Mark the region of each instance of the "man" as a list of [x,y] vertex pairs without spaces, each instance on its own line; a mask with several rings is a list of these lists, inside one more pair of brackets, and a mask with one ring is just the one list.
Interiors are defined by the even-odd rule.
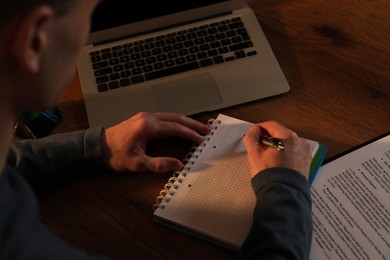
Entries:
[[[72,81],[77,57],[87,37],[90,17],[99,0],[14,0],[0,2],[0,190],[0,259],[82,259],[91,257],[69,246],[54,235],[40,223],[36,199],[31,189],[53,184],[67,177],[76,166],[86,166],[104,163],[111,171],[132,172],[148,171],[161,172],[175,171],[181,168],[180,160],[168,157],[151,157],[144,154],[147,141],[158,137],[177,136],[200,143],[210,127],[183,116],[171,113],[140,113],[117,125],[105,130],[101,127],[30,141],[12,143],[12,134],[16,116],[20,112],[45,110],[56,105],[65,88]],[[308,259],[311,239],[311,203],[307,180],[311,160],[308,141],[275,122],[266,122],[251,128],[244,139],[250,164],[253,187],[257,197],[253,227],[243,247],[242,256],[246,258]],[[282,152],[259,145],[258,139],[266,133],[283,139],[287,148]]]

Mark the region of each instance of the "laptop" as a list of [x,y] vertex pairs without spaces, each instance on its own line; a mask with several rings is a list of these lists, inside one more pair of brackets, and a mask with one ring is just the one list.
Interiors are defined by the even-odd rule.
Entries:
[[93,16],[89,38],[80,55],[77,66],[88,119],[90,126],[103,125],[107,127],[114,125],[141,111],[152,112],[175,112],[188,115],[215,110],[288,92],[289,86],[277,61],[247,0],[150,0],[146,1],[110,0],[103,0],[97,8]]

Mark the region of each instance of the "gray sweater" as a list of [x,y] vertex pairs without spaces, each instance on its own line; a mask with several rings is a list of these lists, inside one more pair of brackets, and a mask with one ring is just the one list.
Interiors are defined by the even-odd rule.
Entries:
[[[0,175],[0,259],[90,259],[88,255],[68,245],[49,230],[39,220],[38,202],[34,194],[33,189],[49,186],[71,177],[69,169],[76,167],[102,164],[100,138],[103,128],[93,128],[89,130],[51,136],[43,139],[17,142],[11,148],[7,165]],[[312,226],[310,193],[306,179],[295,171],[284,168],[272,168],[259,173],[252,180],[252,185],[257,198],[253,226],[247,239],[242,248],[241,258],[256,259],[309,259]]]

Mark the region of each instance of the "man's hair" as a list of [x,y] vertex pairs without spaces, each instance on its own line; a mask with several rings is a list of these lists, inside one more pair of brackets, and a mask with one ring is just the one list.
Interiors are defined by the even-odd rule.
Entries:
[[18,14],[22,14],[24,12],[28,11],[28,10],[41,5],[46,5],[52,7],[55,12],[55,15],[58,17],[66,13],[71,2],[75,0],[0,0],[0,26],[6,21],[12,17]]

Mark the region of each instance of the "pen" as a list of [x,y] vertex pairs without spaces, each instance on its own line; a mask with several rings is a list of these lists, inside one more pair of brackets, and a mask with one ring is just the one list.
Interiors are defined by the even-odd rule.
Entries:
[[276,149],[280,151],[282,151],[286,148],[284,144],[277,138],[276,138],[269,136],[265,136],[261,137],[261,143],[265,145]]

